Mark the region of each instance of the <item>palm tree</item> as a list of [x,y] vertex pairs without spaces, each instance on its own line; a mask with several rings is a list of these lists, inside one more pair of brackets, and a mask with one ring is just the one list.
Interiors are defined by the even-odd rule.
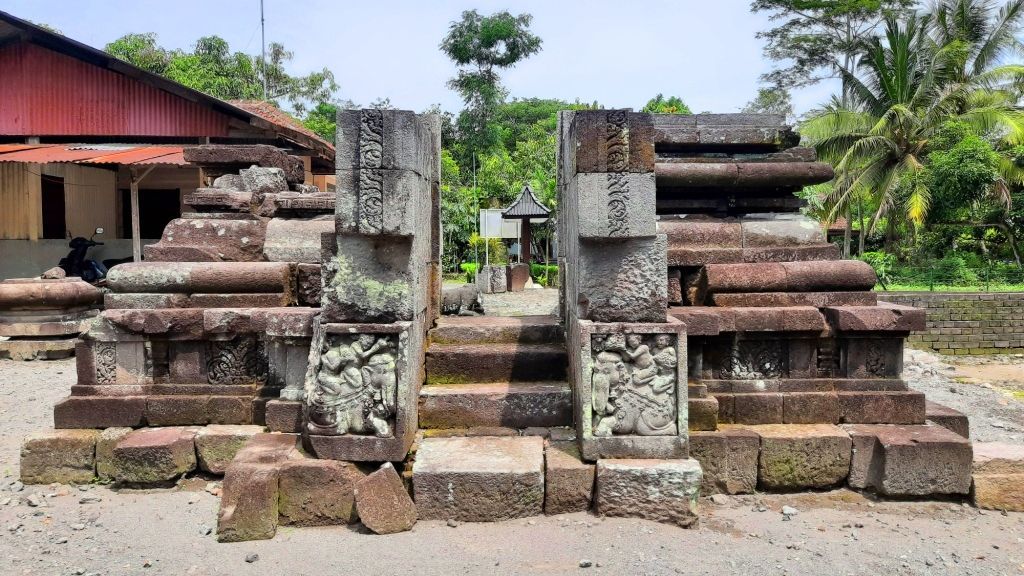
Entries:
[[[823,200],[830,222],[848,211],[853,202],[868,197],[876,208],[862,237],[873,230],[884,216],[892,229],[902,221],[910,222],[915,229],[925,222],[932,196],[923,172],[929,139],[949,120],[964,122],[979,134],[994,135],[1009,143],[1024,142],[1024,114],[1016,108],[1018,92],[1014,88],[1024,76],[1024,66],[991,66],[1011,44],[999,30],[1015,26],[1014,10],[1000,11],[1002,25],[979,27],[989,32],[981,36],[989,40],[984,49],[975,48],[972,40],[956,45],[937,32],[938,23],[950,23],[950,16],[912,15],[903,24],[891,18],[886,21],[884,37],[869,41],[856,73],[843,72],[851,106],[837,99],[811,114],[801,127],[802,135],[816,147],[820,156],[834,164],[837,178]],[[969,0],[950,0],[949,5],[980,4]],[[1007,164],[1008,173],[1017,181],[1020,175]],[[1005,192],[1006,186],[995,186],[993,192]],[[1014,0],[1007,6],[1020,4],[1023,0]]]

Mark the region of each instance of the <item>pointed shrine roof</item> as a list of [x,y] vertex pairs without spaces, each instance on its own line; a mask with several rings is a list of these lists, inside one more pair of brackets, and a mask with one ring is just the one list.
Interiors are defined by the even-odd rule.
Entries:
[[550,210],[540,203],[529,185],[524,186],[518,197],[509,207],[505,208],[502,212],[503,217],[508,218],[540,218],[549,216]]

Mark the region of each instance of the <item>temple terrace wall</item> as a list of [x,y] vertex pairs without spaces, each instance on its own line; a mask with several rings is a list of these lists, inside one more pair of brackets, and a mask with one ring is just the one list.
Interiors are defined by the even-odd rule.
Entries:
[[1024,353],[1024,293],[970,293],[922,292],[892,293],[878,292],[878,300],[927,309],[927,331],[911,334],[906,343],[915,348],[929,349],[945,354],[963,355]]

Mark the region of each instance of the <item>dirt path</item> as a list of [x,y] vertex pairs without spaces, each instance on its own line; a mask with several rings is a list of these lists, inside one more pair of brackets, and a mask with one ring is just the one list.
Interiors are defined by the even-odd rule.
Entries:
[[[409,533],[380,537],[347,527],[282,529],[273,541],[218,545],[213,534],[219,498],[205,490],[209,479],[189,479],[176,489],[153,491],[113,491],[107,487],[11,486],[18,476],[18,451],[23,435],[52,425],[50,406],[66,394],[74,378],[74,362],[20,363],[0,360],[0,418],[5,422],[0,444],[0,574],[62,576],[74,574],[115,575],[273,575],[376,574],[441,575],[566,574],[794,574],[977,575],[1024,574],[1024,514],[984,513],[956,502],[878,502],[847,489],[824,493],[731,497],[721,506],[702,500],[702,525],[697,530],[682,530],[645,521],[600,518],[584,513],[486,524],[462,524],[452,528],[440,522],[421,522]],[[780,512],[782,505],[797,507],[799,513],[786,522]],[[965,398],[984,388],[964,385]],[[45,507],[28,505],[29,496],[44,503]],[[260,557],[254,563],[245,562],[252,553]]]

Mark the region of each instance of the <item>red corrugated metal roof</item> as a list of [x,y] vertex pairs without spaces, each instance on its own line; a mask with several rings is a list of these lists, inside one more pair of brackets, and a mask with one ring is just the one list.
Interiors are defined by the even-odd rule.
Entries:
[[41,163],[116,164],[126,165],[139,164],[187,165],[183,157],[181,146],[126,146],[96,145],[65,145],[48,144],[44,145],[13,145],[9,151],[0,145],[0,162]]

